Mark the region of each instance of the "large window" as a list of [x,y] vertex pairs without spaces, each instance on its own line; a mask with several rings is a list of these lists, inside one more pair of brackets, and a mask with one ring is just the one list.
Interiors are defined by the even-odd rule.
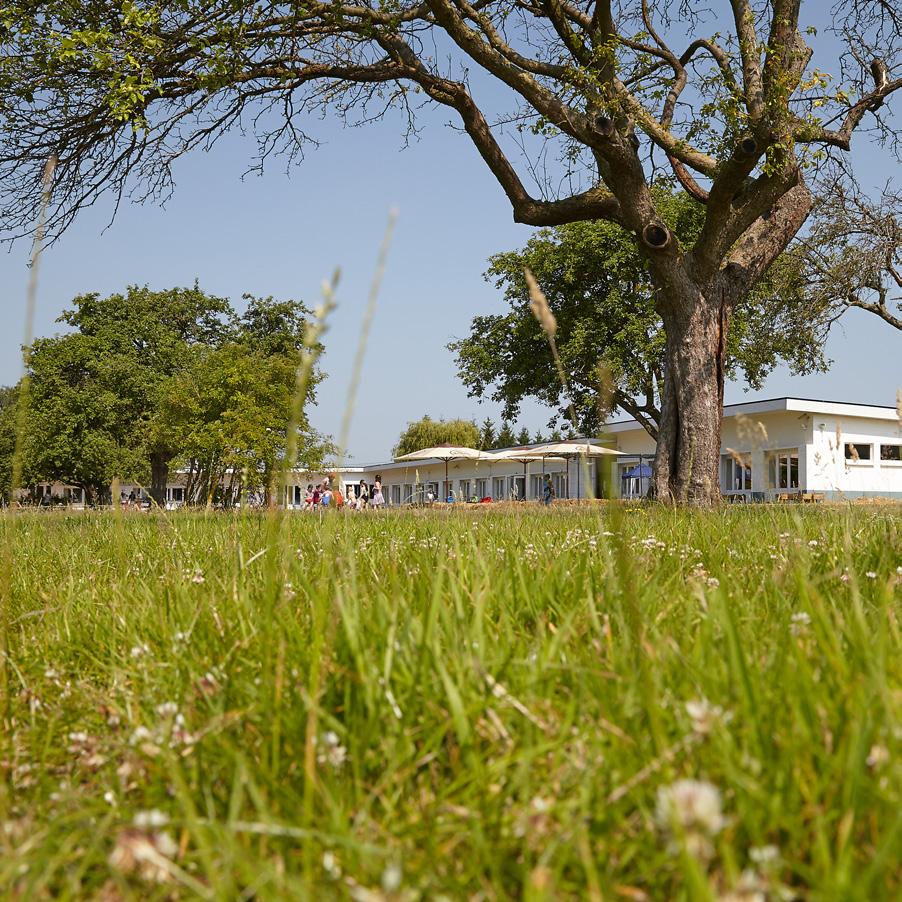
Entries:
[[883,443],[880,447],[880,458],[881,462],[897,463],[902,462],[902,444],[896,443]]
[[752,479],[750,455],[724,455],[722,459],[722,488],[724,492],[743,491],[750,491],[752,487]]
[[390,493],[391,503],[393,506],[397,506],[401,504],[402,493],[402,489],[401,485],[392,485]]
[[495,501],[501,501],[506,499],[505,481],[506,482],[505,477],[495,477],[493,480],[493,485],[492,496]]
[[845,453],[845,459],[847,463],[870,463],[872,459],[872,445],[867,443],[845,443],[844,447]]
[[773,489],[799,489],[799,463],[798,452],[794,450],[773,452],[768,462],[769,476],[769,487]]
[[461,479],[459,481],[457,501],[470,501],[471,494],[470,487],[472,482],[468,479]]
[[553,477],[553,484],[556,498],[565,498],[569,497],[568,488],[568,481],[566,473],[555,473]]
[[485,478],[475,479],[476,490],[475,491],[477,496],[481,499],[487,496],[488,492],[488,480]]

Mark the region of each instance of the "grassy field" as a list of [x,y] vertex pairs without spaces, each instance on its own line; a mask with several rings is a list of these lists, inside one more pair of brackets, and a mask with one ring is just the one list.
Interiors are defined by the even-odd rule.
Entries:
[[0,744],[0,895],[4,898],[457,900],[540,899],[885,900],[902,895],[902,638],[902,508],[734,508],[703,514],[655,508],[536,509],[390,513],[376,515],[28,514],[0,518],[7,659]]

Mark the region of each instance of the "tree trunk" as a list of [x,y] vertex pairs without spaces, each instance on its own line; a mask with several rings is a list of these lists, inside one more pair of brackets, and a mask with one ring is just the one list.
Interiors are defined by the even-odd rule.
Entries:
[[719,471],[721,426],[724,386],[724,359],[729,317],[734,303],[721,284],[709,291],[688,291],[684,297],[666,297],[660,307],[666,334],[665,356],[666,364],[654,477],[655,494],[661,500],[674,503],[708,506],[720,501]]
[[163,452],[157,451],[150,454],[151,474],[151,498],[158,507],[164,508],[166,503],[166,491],[168,479],[169,463],[169,457]]

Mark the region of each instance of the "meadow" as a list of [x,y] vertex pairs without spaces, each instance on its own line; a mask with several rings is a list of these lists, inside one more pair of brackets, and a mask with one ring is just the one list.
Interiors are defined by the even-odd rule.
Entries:
[[902,637],[902,507],[734,507],[708,512],[600,504],[591,508],[422,511],[371,514],[29,513],[1,516],[4,656],[0,756],[0,891],[2,898],[470,900],[889,900],[902,894]]

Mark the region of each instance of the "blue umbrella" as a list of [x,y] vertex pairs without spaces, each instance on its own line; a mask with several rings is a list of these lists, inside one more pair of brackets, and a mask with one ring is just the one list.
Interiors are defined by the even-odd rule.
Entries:
[[651,467],[645,464],[641,464],[627,471],[623,475],[627,478],[648,478],[652,476],[652,471]]

